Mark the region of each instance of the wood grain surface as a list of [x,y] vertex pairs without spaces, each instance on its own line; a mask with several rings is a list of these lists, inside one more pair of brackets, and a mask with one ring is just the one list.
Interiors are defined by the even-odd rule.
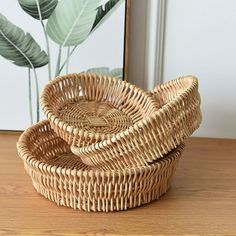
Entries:
[[129,210],[124,212],[104,213],[89,213],[77,211],[64,207],[60,207],[37,194],[31,184],[31,180],[26,173],[20,159],[17,155],[15,144],[20,134],[0,134],[0,235],[87,235],[186,235],[190,236],[205,235],[236,235],[236,140],[203,139],[197,138],[193,138],[188,141],[184,155],[180,162],[171,188],[168,193],[159,200],[138,208]]

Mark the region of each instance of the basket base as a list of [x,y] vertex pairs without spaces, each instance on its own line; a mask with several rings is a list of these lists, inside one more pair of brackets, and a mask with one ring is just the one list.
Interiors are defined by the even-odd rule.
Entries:
[[104,134],[106,135],[115,134],[126,129],[130,127],[133,123],[132,119],[126,114],[120,110],[109,104],[105,102],[90,101],[82,100],[77,101],[69,103],[60,109],[59,113],[59,117],[70,125],[75,128],[79,128],[91,132]]

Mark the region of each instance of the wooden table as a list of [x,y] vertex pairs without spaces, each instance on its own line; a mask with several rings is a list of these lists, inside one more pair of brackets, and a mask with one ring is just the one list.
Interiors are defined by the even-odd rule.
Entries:
[[186,150],[177,170],[172,186],[168,193],[159,200],[144,206],[124,212],[104,213],[89,213],[77,211],[64,207],[60,207],[37,194],[31,184],[30,179],[24,170],[22,162],[17,156],[15,144],[20,134],[0,134],[0,235],[110,235],[215,235],[236,235],[236,140],[202,139],[198,138],[190,139],[187,143]]

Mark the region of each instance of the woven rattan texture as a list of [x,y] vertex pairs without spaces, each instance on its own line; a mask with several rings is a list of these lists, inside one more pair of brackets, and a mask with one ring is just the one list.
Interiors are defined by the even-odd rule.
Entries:
[[48,121],[43,121],[26,130],[21,136],[17,145],[19,154],[24,163],[25,168],[32,179],[33,185],[37,191],[50,200],[64,206],[87,211],[115,211],[124,210],[145,204],[157,199],[167,191],[170,185],[170,182],[179,160],[184,146],[183,144],[159,161],[144,167],[112,171],[106,171],[92,170],[80,161],[80,159],[72,154],[69,145],[55,134]]
[[59,112],[59,116],[62,120],[66,122],[71,126],[89,131],[91,132],[103,134],[110,134],[117,133],[130,127],[133,123],[132,119],[123,112],[104,102],[88,101],[81,100],[76,102],[68,104],[61,108]]
[[149,116],[157,109],[157,105],[147,93],[141,89],[124,81],[109,77],[92,74],[85,74],[72,74],[59,77],[49,83],[45,88],[41,97],[41,103],[42,109],[51,123],[51,125],[55,132],[69,144],[75,145],[79,147],[85,146],[111,137],[120,132],[124,131],[135,123]]
[[200,96],[198,92],[198,83],[197,79],[191,76],[185,76],[158,86],[152,91],[150,93],[155,100],[159,109],[141,121],[136,123],[128,129],[117,134],[113,137],[91,145],[86,147],[72,147],[72,152],[79,156],[85,164],[104,170],[121,169],[129,167],[145,166],[154,161],[162,157],[184,141],[188,137],[198,128],[201,122],[200,100]]

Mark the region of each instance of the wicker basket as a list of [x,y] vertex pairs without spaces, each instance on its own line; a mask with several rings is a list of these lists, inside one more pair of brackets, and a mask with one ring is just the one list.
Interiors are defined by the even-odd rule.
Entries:
[[158,86],[152,91],[150,93],[155,100],[159,108],[159,109],[152,114],[141,121],[136,123],[128,129],[117,134],[113,137],[91,145],[86,147],[71,147],[72,152],[80,157],[85,164],[104,170],[121,169],[129,167],[146,166],[166,154],[179,145],[199,127],[201,121],[200,102],[200,97],[198,91],[198,83],[197,79],[191,76],[186,76]]
[[72,144],[78,147],[85,146],[111,137],[120,132],[125,130],[137,122],[151,115],[157,109],[156,105],[151,96],[141,89],[124,81],[105,76],[101,76],[94,74],[88,74],[83,73],[79,74],[74,74],[58,77],[47,85],[44,90],[41,97],[41,106],[55,132],[70,145]]
[[55,134],[48,121],[43,121],[26,130],[21,136],[17,144],[19,155],[23,161],[26,170],[32,179],[33,185],[37,191],[50,200],[64,206],[87,211],[115,211],[124,210],[145,204],[157,199],[167,191],[170,185],[170,181],[172,177],[184,147],[183,144],[159,161],[145,167],[111,171],[104,171],[94,170],[82,163],[80,159],[71,153],[69,145],[62,139]]

